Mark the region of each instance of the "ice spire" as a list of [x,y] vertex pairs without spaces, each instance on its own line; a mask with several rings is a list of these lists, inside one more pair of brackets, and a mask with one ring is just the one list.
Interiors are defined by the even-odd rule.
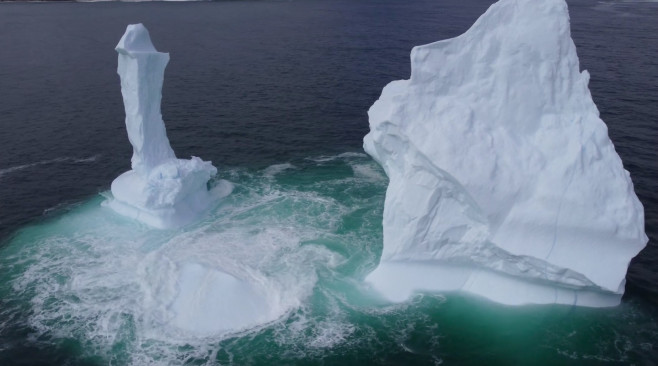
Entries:
[[132,169],[142,174],[146,174],[155,167],[168,160],[176,157],[169,143],[161,113],[161,91],[163,83],[164,72],[169,60],[169,54],[158,52],[152,44],[148,31],[142,24],[128,25],[126,31],[116,47],[118,54],[118,73],[121,79],[121,88],[125,109],[126,117],[125,121],[129,139],[133,147]]
[[118,73],[121,79],[121,86],[126,116],[125,122],[130,143],[133,147],[132,170],[125,172],[114,180],[111,187],[112,197],[103,204],[123,215],[157,228],[174,228],[193,222],[216,203],[218,199],[229,194],[233,186],[227,181],[218,181],[213,190],[208,189],[209,180],[217,174],[217,169],[209,162],[196,157],[189,159],[177,159],[169,143],[160,109],[162,88],[165,68],[169,60],[169,55],[157,51],[151,42],[147,29],[141,24],[130,25],[116,47],[118,54]]

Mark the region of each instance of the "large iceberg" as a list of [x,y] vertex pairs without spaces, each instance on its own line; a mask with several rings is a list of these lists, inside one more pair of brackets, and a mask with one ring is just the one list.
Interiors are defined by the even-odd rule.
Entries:
[[466,33],[455,38],[413,48],[411,55],[411,79],[392,82],[385,87],[380,98],[369,110],[370,132],[364,139],[364,149],[381,164],[390,179],[386,195],[383,220],[384,244],[381,262],[366,280],[390,300],[402,301],[415,291],[464,291],[507,305],[554,303],[599,307],[618,305],[624,291],[626,270],[631,259],[646,245],[643,208],[633,190],[632,182],[613,146],[588,89],[589,73],[580,71],[576,48],[570,36],[569,14],[565,0],[501,0],[490,7]]
[[158,52],[152,44],[148,31],[142,24],[130,25],[116,47],[118,54],[118,69],[126,116],[125,121],[129,140],[133,147],[132,168],[115,179],[111,184],[112,198],[104,203],[119,213],[157,228],[176,228],[194,221],[214,204],[218,199],[229,194],[233,187],[229,182],[221,181],[210,190],[208,186],[210,179],[217,174],[217,169],[210,163],[194,156],[189,160],[177,159],[169,143],[160,109],[162,88],[165,68],[169,60],[169,54]]

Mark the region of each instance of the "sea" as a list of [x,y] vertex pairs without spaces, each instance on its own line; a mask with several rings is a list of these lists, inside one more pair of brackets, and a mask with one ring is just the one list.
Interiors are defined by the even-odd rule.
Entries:
[[[285,1],[149,2],[140,3],[0,2],[0,365],[658,365],[658,1],[569,0],[571,25],[582,68],[591,73],[590,89],[617,151],[631,175],[638,196],[644,206],[649,244],[631,263],[621,306],[601,309],[551,305],[511,307],[456,293],[418,293],[403,303],[387,303],[362,280],[377,266],[382,250],[382,212],[388,177],[362,149],[362,138],[369,130],[367,112],[388,82],[410,77],[410,48],[461,34],[492,4],[491,0],[297,0]],[[102,206],[114,178],[130,168],[131,147],[126,135],[115,48],[128,23],[144,23],[158,49],[171,54],[163,89],[162,110],[170,142],[178,157],[199,156],[218,167],[218,178],[233,182],[235,191],[199,222],[179,230],[153,230],[123,218]],[[236,257],[279,291],[281,316],[270,322],[237,332],[206,334],[171,325],[171,300],[177,292],[177,270],[187,263],[224,266]]]

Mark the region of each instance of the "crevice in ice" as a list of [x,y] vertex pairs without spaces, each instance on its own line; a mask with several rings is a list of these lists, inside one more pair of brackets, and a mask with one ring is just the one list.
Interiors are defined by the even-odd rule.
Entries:
[[557,240],[559,229],[559,221],[562,211],[562,205],[566,195],[571,185],[576,170],[572,168],[569,180],[562,193],[558,207],[555,219],[553,240],[550,248],[544,259],[547,261],[550,257],[555,247]]

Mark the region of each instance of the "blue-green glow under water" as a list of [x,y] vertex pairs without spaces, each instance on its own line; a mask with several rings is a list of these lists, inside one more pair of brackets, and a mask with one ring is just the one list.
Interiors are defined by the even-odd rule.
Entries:
[[[658,60],[658,2],[569,0],[572,31],[582,66],[591,73],[590,91],[645,208],[650,243],[630,265],[625,297],[618,308],[594,309],[553,306],[506,307],[458,294],[419,294],[401,305],[384,302],[361,281],[377,265],[382,248],[382,211],[387,180],[380,168],[361,152],[362,137],[368,132],[367,111],[389,81],[408,78],[411,47],[462,34],[494,0],[306,0],[302,1],[236,1],[177,3],[0,3],[0,349],[0,365],[291,364],[365,365],[618,364],[655,365],[658,358],[658,246],[657,148]],[[202,221],[179,232],[149,230],[100,206],[112,180],[130,167],[131,149],[126,137],[114,48],[129,22],[146,24],[158,49],[171,54],[163,90],[163,114],[171,144],[179,157],[199,156],[216,164],[222,178],[236,183],[236,190]],[[272,303],[282,314],[270,323],[236,334],[202,334],[172,325],[170,306],[177,296],[177,271],[188,263],[216,266],[261,278],[281,298]]]
[[[615,309],[594,309],[553,306],[505,307],[475,298],[451,294],[420,294],[402,304],[387,304],[361,281],[377,264],[381,249],[381,216],[387,179],[377,164],[361,153],[347,153],[339,155],[319,157],[292,164],[274,165],[262,170],[232,169],[220,175],[236,184],[236,190],[201,222],[179,231],[156,231],[127,220],[101,206],[102,196],[65,210],[44,221],[20,230],[0,252],[0,287],[3,326],[16,321],[25,322],[12,332],[28,332],[29,346],[13,341],[15,334],[3,334],[0,343],[17,355],[38,348],[39,356],[31,355],[34,361],[75,364],[411,364],[550,364],[629,363],[650,359],[655,353],[653,344],[658,337],[655,309],[631,298]],[[270,276],[285,302],[283,315],[269,323],[243,332],[206,335],[174,326],[158,313],[167,312],[168,302],[179,290],[175,271],[187,262],[228,265],[236,258],[238,264]]]

